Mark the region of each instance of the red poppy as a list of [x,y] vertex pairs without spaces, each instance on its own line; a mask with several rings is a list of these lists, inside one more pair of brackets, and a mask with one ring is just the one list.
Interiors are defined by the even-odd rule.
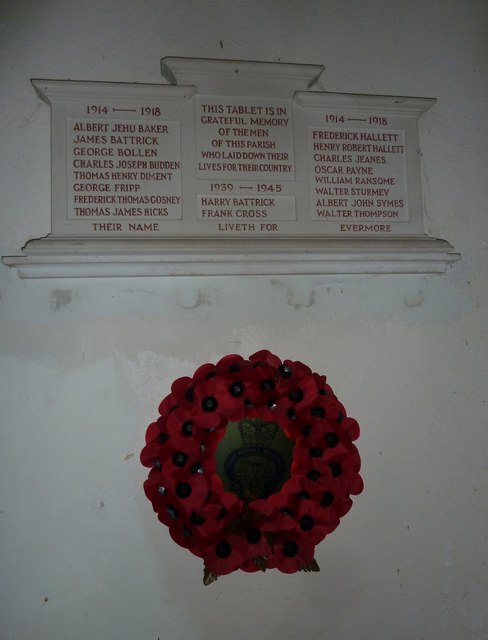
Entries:
[[341,426],[353,441],[359,438],[360,433],[360,429],[359,425],[355,419],[347,417],[344,420]]
[[276,417],[280,422],[284,431],[292,437],[299,434],[297,432],[302,422],[301,418],[306,410],[316,398],[317,389],[315,382],[311,376],[306,376],[299,381],[287,388],[277,400],[274,410]]
[[266,558],[272,551],[267,538],[266,537],[264,529],[258,526],[250,526],[243,531],[243,534],[247,546],[246,557],[254,561],[258,558]]
[[322,391],[326,389],[326,381],[327,379],[325,375],[317,374],[319,373],[311,373],[314,378],[320,391]]
[[359,458],[357,450],[349,437],[339,424],[330,425],[328,421],[319,419],[312,422],[302,429],[302,437],[298,439],[295,460],[298,464],[293,467],[292,472],[302,474],[305,470],[307,475],[311,465],[320,471],[326,466],[331,458],[341,455],[355,459],[358,465],[360,464]]
[[300,361],[295,361],[285,360],[283,364],[288,364],[288,363],[292,365],[295,372],[296,379],[301,379],[306,376],[313,376],[312,370],[306,365]]
[[169,524],[169,532],[173,540],[179,545],[191,551],[195,555],[203,558],[205,545],[205,541],[202,535],[198,532],[197,528],[189,525],[180,518],[178,518]]
[[161,469],[157,467],[153,467],[150,472],[148,477],[144,483],[144,491],[147,497],[153,504],[161,501],[162,497],[166,492],[164,487],[164,483],[162,474]]
[[297,387],[308,374],[300,365],[301,364],[286,359],[277,369],[275,378],[278,392],[280,396],[287,394],[295,387]]
[[158,458],[160,450],[161,450],[162,444],[159,440],[154,440],[148,443],[143,449],[140,455],[140,459],[143,466],[149,467],[153,467],[158,462]]
[[316,501],[308,500],[301,500],[296,507],[296,519],[303,536],[309,539],[315,545],[321,541],[339,525],[339,517],[334,510],[326,509],[322,508]]
[[353,503],[351,499],[348,497],[344,497],[342,500],[338,501],[338,503],[336,507],[337,512],[340,518],[341,518],[348,513],[348,512],[351,508]]
[[212,476],[208,477],[203,473],[189,473],[183,469],[173,473],[163,474],[163,480],[165,488],[182,510],[188,515],[193,511],[199,509],[203,504],[210,488],[210,481]]
[[184,515],[182,511],[175,505],[176,503],[175,498],[166,493],[160,504],[161,508],[158,508],[157,512],[159,521],[166,525],[168,528],[173,527],[176,521],[183,523]]
[[161,415],[165,416],[169,414],[174,408],[178,406],[178,404],[173,395],[174,394],[170,394],[164,398],[159,405],[158,410]]
[[234,535],[225,535],[219,534],[210,539],[204,554],[204,564],[207,570],[217,575],[225,575],[235,570],[241,566],[246,559],[246,544],[242,536]]
[[317,473],[317,475],[310,474],[310,477],[299,475],[292,476],[285,484],[282,488],[282,492],[288,496],[288,504],[294,512],[296,503],[306,500],[317,500],[323,491],[327,489],[329,476]]
[[152,422],[148,427],[146,431],[145,438],[145,440],[146,444],[147,444],[155,440],[159,437],[160,432],[160,428],[157,422]]
[[224,416],[218,416],[219,421],[217,424],[215,418],[208,418],[205,414],[201,413],[195,414],[187,409],[177,408],[168,416],[167,423],[167,428],[175,447],[185,447],[187,443],[192,442],[207,447],[212,446],[216,446],[225,433],[214,433],[220,431],[227,422]]
[[219,519],[220,513],[220,509],[213,509],[211,505],[204,503],[199,508],[192,511],[186,519],[186,522],[191,526],[191,530],[205,541],[210,536],[221,530],[223,526]]
[[190,440],[192,436],[192,422],[193,416],[191,412],[188,408],[177,407],[165,418],[166,422],[166,429],[169,435],[175,438],[180,438],[184,440]]
[[192,377],[193,383],[196,386],[215,376],[216,374],[216,368],[214,364],[206,363],[198,367]]
[[175,405],[182,407],[189,408],[193,407],[193,401],[194,383],[192,378],[185,376],[177,379],[172,383],[171,388],[172,395]]
[[226,430],[222,427],[217,428],[213,427],[208,427],[204,419],[200,416],[195,418],[194,427],[194,439],[200,446],[202,451],[208,451],[215,455],[218,444],[225,436]]
[[274,407],[278,400],[280,393],[277,388],[277,384],[276,379],[277,375],[276,370],[265,363],[258,361],[249,374],[250,384],[250,388],[246,389],[249,399],[254,407],[258,408],[265,407]]
[[214,474],[216,463],[214,456],[210,452],[206,451],[202,452],[200,445],[194,439],[175,441],[171,438],[161,446],[158,455],[158,459],[163,468],[163,473],[169,475],[183,469],[187,474],[192,473],[199,469],[203,469],[208,475]]
[[301,439],[297,441],[294,450],[294,458],[292,468],[292,475],[302,475],[306,476],[311,471],[316,470],[323,474],[326,469],[327,465],[325,458],[326,445],[321,443],[317,445],[312,444],[306,439]]
[[332,476],[331,486],[334,491],[342,495],[351,494],[356,495],[362,492],[363,488],[363,482],[361,477],[358,472],[358,455],[356,460],[355,456],[340,453],[326,456],[326,461]]
[[167,526],[172,526],[176,519],[183,524],[186,520],[185,515],[185,511],[182,509],[178,500],[172,492],[166,489],[167,482],[162,478],[160,470],[155,468],[150,474],[148,479],[144,484],[144,488],[146,495],[152,503],[153,509],[158,515],[158,519]]
[[229,492],[223,492],[222,484],[219,477],[217,486],[214,485],[208,498],[204,506],[206,515],[207,514],[216,522],[215,533],[223,529],[227,529],[233,524],[243,511],[244,505],[242,501],[238,499],[235,495]]
[[250,362],[246,360],[241,356],[236,354],[229,354],[220,359],[217,363],[215,368],[217,373],[225,376],[239,373],[243,373],[247,371],[252,370],[252,366]]
[[342,423],[346,416],[346,412],[343,406],[335,397],[326,394],[324,395],[319,395],[315,404],[311,407],[310,412],[311,414],[318,413],[319,415],[323,412],[321,416],[331,423],[333,422],[338,424]]
[[311,563],[314,558],[315,546],[311,540],[297,531],[279,532],[274,542],[272,559],[277,569],[285,573],[293,573],[301,569],[305,566]]
[[267,350],[260,350],[254,354],[249,357],[249,361],[254,365],[252,366],[256,366],[260,363],[263,363],[277,370],[282,363],[279,357],[273,354]]
[[192,411],[193,415],[204,418],[209,427],[218,428],[225,426],[229,418],[240,419],[244,412],[244,398],[241,393],[233,394],[232,389],[232,384],[227,380],[221,377],[213,377],[195,387],[194,392],[194,403]]

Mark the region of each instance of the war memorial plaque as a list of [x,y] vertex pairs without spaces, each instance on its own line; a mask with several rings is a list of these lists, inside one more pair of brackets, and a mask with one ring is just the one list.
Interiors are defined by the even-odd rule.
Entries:
[[104,252],[146,255],[142,262],[154,262],[147,252],[150,246],[163,257],[177,247],[181,256],[189,246],[196,260],[223,250],[228,260],[253,262],[253,246],[265,262],[265,251],[292,262],[314,259],[313,269],[301,268],[296,272],[319,272],[320,255],[332,247],[372,247],[350,241],[393,240],[388,252],[394,252],[395,241],[412,238],[425,248],[419,157],[418,118],[435,103],[434,99],[329,93],[318,84],[322,66],[168,58],[162,60],[162,72],[168,84],[155,85],[54,80],[33,80],[36,91],[51,107],[52,169],[52,231],[45,241],[32,241],[26,246],[46,256],[53,247],[60,254],[69,239],[84,243],[86,255],[105,240]]

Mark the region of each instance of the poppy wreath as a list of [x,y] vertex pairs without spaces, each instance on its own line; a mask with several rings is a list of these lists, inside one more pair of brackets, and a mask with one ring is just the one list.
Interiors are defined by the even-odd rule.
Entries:
[[[358,449],[353,443],[359,436],[359,424],[345,410],[322,375],[316,373],[299,361],[282,360],[267,350],[262,350],[245,359],[239,355],[227,355],[216,364],[202,364],[191,377],[180,377],[172,383],[171,392],[159,405],[159,418],[147,428],[145,446],[141,454],[141,463],[151,469],[143,488],[161,522],[166,525],[173,540],[203,560],[205,585],[238,569],[249,572],[275,568],[285,573],[319,570],[314,554],[316,545],[335,529],[352,505],[351,495],[358,495],[363,490]],[[239,431],[246,446],[236,449],[219,465],[219,450],[228,435],[236,435]],[[282,439],[291,445],[288,466],[270,444],[278,430]]]

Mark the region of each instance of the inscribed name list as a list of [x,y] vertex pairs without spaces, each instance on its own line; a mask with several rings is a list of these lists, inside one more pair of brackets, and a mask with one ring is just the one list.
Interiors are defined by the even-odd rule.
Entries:
[[155,221],[167,219],[171,220],[182,219],[180,122],[139,120],[83,119],[67,118],[67,177],[68,219],[85,219],[102,223],[107,220],[130,221],[150,220]]
[[409,217],[408,206],[404,131],[377,131],[361,129],[337,129],[309,127],[308,132],[310,196],[311,204],[311,217],[315,220],[330,220],[334,219],[408,221]]

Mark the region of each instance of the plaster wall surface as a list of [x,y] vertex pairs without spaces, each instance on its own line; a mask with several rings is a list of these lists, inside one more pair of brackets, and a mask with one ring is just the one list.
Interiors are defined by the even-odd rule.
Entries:
[[[339,1],[210,1],[4,0],[0,8],[0,254],[16,255],[27,240],[50,233],[49,110],[29,86],[31,77],[160,83],[159,60],[166,55],[325,64],[323,86],[330,91],[437,97],[438,102],[421,120],[422,168],[427,234],[448,240],[464,258],[443,275],[152,278],[20,280],[15,270],[0,266],[0,637],[4,640],[158,640],[296,639],[333,637],[339,640],[487,640],[488,631],[487,509],[488,505],[487,362],[488,38],[488,8],[483,0]],[[201,561],[173,543],[141,491],[146,472],[138,460],[146,428],[175,377],[192,374],[198,365],[233,352],[246,356],[263,347],[322,371],[363,432],[359,442],[366,488],[338,529],[316,549],[321,573],[289,576],[273,571],[258,575],[235,573],[203,588]]]

